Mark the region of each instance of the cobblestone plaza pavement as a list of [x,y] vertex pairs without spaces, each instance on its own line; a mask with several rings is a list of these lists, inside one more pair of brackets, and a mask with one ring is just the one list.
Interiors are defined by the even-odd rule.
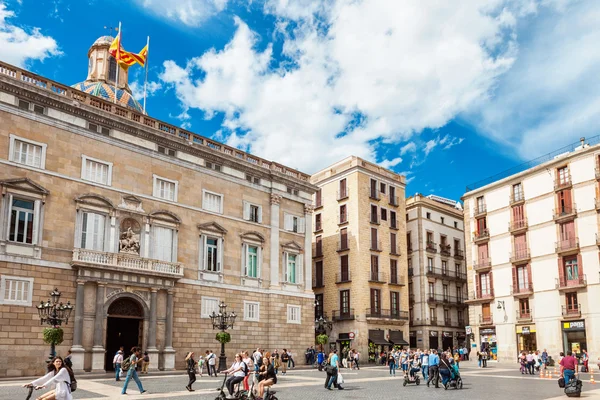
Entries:
[[[505,364],[492,364],[486,369],[480,369],[466,363],[460,367],[465,386],[462,390],[429,388],[423,383],[419,386],[410,385],[406,387],[402,386],[401,373],[394,378],[389,376],[388,369],[381,367],[369,367],[356,371],[345,371],[344,375],[346,380],[344,391],[327,391],[323,388],[324,374],[314,370],[292,370],[285,376],[280,376],[276,386],[277,396],[280,400],[291,399],[325,400],[342,399],[346,400],[353,399],[413,398],[428,399],[484,399],[488,400],[505,399],[556,399],[566,397],[556,383],[556,379],[545,379],[520,374],[516,366]],[[182,374],[143,376],[142,381],[148,393],[140,395],[134,382],[130,384],[127,397],[120,395],[122,382],[116,382],[110,379],[83,379],[79,376],[79,388],[74,394],[74,399],[116,399],[121,398],[140,399],[211,400],[215,398],[222,379],[203,377],[198,379],[194,387],[196,391],[192,393],[186,391],[187,377]],[[22,381],[2,381],[0,385],[0,400],[15,400],[25,398],[27,390],[21,387]],[[581,378],[584,382],[582,398],[600,399],[600,387],[589,383],[589,374],[582,374]]]

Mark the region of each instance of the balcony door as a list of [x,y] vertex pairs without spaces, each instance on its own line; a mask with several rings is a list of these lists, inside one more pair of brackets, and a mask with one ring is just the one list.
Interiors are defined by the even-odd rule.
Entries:
[[486,228],[487,228],[486,217],[477,219],[477,234],[479,235],[483,234]]
[[341,291],[340,292],[340,315],[343,316],[348,316],[350,313],[350,290],[343,290]]
[[488,259],[489,258],[488,253],[488,247],[487,243],[479,245],[478,246],[478,262],[481,263],[486,262]]
[[370,310],[372,315],[377,315],[381,313],[380,293],[380,289],[371,289],[370,292]]
[[484,303],[486,304],[482,304],[482,317],[483,321],[489,321],[491,318],[491,312],[490,303]]
[[489,273],[483,273],[479,275],[479,281],[480,285],[479,285],[481,293],[482,296],[486,296],[490,294],[490,290],[491,286],[490,277]]
[[564,275],[566,280],[567,286],[571,286],[579,284],[580,277],[578,265],[578,260],[577,256],[571,256],[569,257],[564,257]]
[[559,192],[557,196],[558,198],[559,214],[568,214],[572,212],[572,208],[571,191],[570,189],[564,189]]

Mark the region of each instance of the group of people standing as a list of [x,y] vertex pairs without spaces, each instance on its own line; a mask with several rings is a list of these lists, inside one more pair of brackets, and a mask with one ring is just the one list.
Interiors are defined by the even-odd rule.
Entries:
[[437,389],[439,386],[439,380],[441,379],[444,386],[449,382],[451,374],[450,371],[453,365],[459,366],[460,362],[464,359],[457,350],[453,355],[451,350],[443,352],[434,349],[430,350],[424,350],[418,349],[414,350],[398,349],[387,352],[387,362],[390,376],[396,376],[396,369],[402,369],[403,375],[408,375],[413,381],[417,373],[421,372],[429,387],[432,382]]

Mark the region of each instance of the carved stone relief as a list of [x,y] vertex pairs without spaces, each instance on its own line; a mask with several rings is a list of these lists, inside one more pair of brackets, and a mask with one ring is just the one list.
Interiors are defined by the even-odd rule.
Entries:
[[120,253],[126,253],[140,255],[140,237],[141,227],[139,223],[135,220],[131,218],[127,218],[122,221],[120,229],[119,250]]

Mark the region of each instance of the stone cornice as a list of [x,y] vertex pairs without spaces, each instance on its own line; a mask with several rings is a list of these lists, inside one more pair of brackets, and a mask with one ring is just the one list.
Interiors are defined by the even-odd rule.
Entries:
[[[250,175],[299,189],[310,194],[314,193],[317,188],[309,182],[288,175],[284,173],[262,167],[228,154],[214,150],[208,146],[198,145],[168,133],[162,133],[157,129],[145,128],[143,124],[80,102],[72,98],[65,97],[48,90],[0,74],[0,91],[12,94],[17,97],[72,115],[79,117],[88,121],[138,137],[178,151],[190,154],[208,161],[232,168]],[[103,106],[100,101],[98,106]]]

